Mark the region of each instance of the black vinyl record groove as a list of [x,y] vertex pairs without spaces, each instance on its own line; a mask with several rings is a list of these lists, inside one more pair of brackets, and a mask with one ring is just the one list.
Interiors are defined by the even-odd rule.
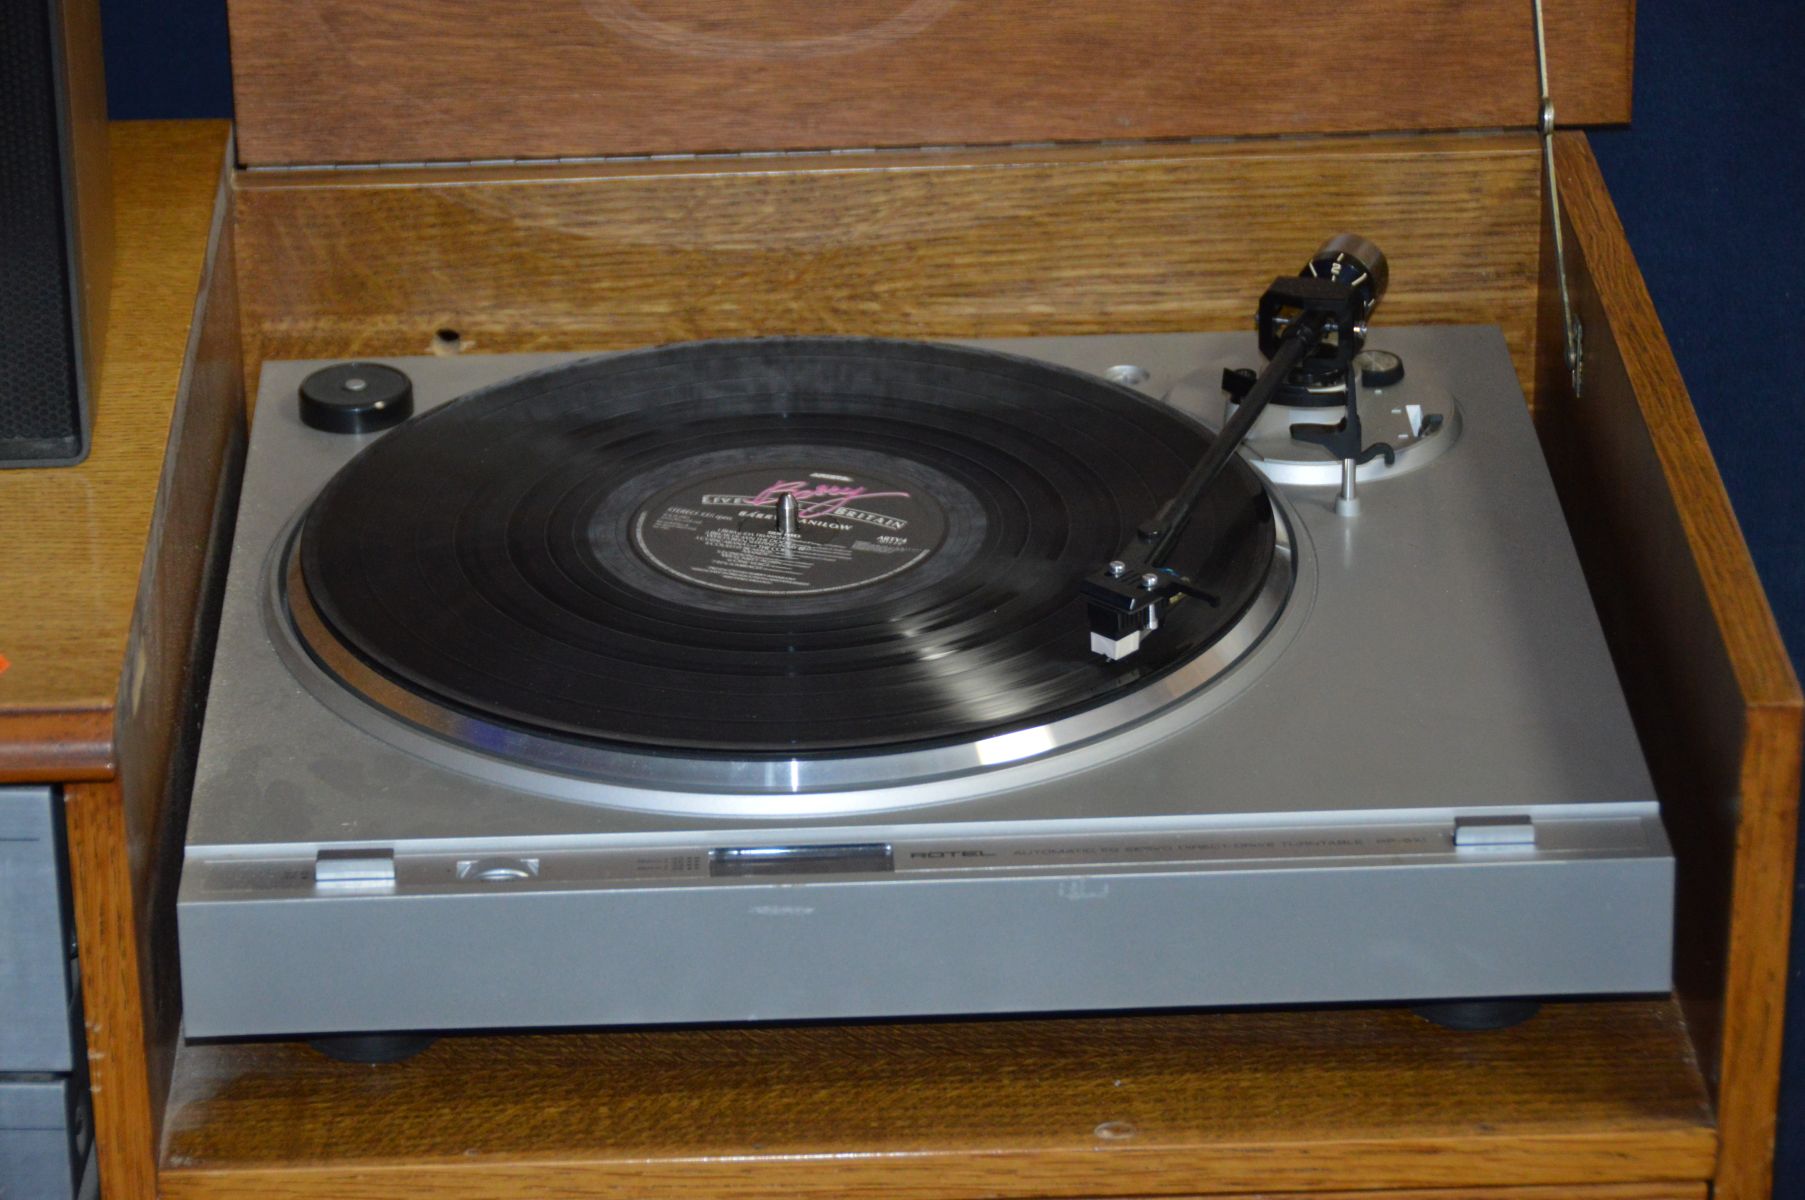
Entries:
[[[1112,383],[1039,362],[975,349],[869,339],[792,338],[686,344],[577,362],[467,395],[386,434],[340,471],[307,512],[296,549],[307,596],[332,634],[383,675],[429,701],[541,734],[647,749],[746,756],[844,753],[976,737],[1036,724],[1098,704],[1199,654],[1230,626],[1261,588],[1274,557],[1273,512],[1255,472],[1237,460],[1204,505],[1173,564],[1194,571],[1219,602],[1184,600],[1145,650],[1118,664],[1091,654],[1078,580],[1111,557],[1182,480],[1210,436],[1172,411]],[[786,492],[800,517],[790,541],[778,526]]]

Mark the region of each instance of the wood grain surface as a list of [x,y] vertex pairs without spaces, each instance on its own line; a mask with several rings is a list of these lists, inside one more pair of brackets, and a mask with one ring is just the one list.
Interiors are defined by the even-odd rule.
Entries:
[[[1386,0],[1269,10],[1230,0],[845,0],[830,5],[774,0],[469,0],[452,8],[422,0],[319,0],[299,6],[275,0],[230,0],[232,47],[241,154],[248,165],[484,159],[1140,139],[1533,126],[1538,98],[1529,0]],[[1623,122],[1630,113],[1633,0],[1547,0],[1551,70],[1558,110],[1565,123]]]
[[263,359],[430,353],[438,329],[457,330],[467,351],[607,349],[702,337],[835,332],[898,336],[1000,336],[1244,328],[1271,277],[1298,268],[1326,235],[1350,228],[1378,240],[1394,263],[1384,320],[1499,323],[1519,364],[1533,363],[1539,255],[1539,156],[1528,136],[1356,138],[1173,147],[980,151],[580,167],[240,174],[237,200],[247,373]]
[[0,708],[0,782],[62,782],[109,779],[114,775],[114,711],[111,703],[84,708],[77,704],[37,710],[22,706]]
[[[1552,1187],[1463,1187],[1454,1189],[1365,1191],[1357,1192],[1261,1193],[1236,1195],[1232,1200],[1310,1200],[1706,1200],[1709,1190],[1704,1183],[1673,1183],[1622,1185],[1563,1185]],[[1195,1197],[1173,1197],[1169,1200],[1195,1200]]]
[[1585,328],[1584,383],[1577,400],[1567,386],[1552,337],[1546,337],[1541,432],[1637,720],[1678,862],[1677,984],[1702,1064],[1715,1093],[1722,1149],[1713,1194],[1721,1200],[1763,1200],[1769,1193],[1799,787],[1800,691],[1681,378],[1584,138],[1562,135],[1558,149],[1577,303]]
[[228,189],[222,171],[213,234],[194,304],[195,315],[146,551],[117,711],[116,742],[124,851],[129,865],[135,923],[129,948],[137,957],[147,1074],[151,1090],[152,1146],[158,1136],[181,1020],[175,913],[188,803],[243,459],[246,414],[239,367],[238,312]]
[[[192,169],[208,197],[199,242],[203,257],[192,274],[181,258],[166,264],[189,282],[175,312],[149,312],[115,323],[115,345],[151,346],[135,324],[161,324],[187,334],[175,347],[170,393],[161,404],[144,404],[167,439],[158,472],[140,485],[152,500],[126,642],[116,670],[112,749],[118,763],[115,781],[66,787],[65,809],[101,1183],[108,1200],[152,1200],[156,1195],[156,1154],[179,1021],[173,907],[203,668],[211,653],[210,616],[221,578],[244,426],[225,160],[227,140],[223,126],[122,128],[116,148],[122,232],[143,220],[176,216],[152,201],[168,196],[163,171]],[[128,242],[119,280],[126,286],[153,263],[140,263]]]
[[80,466],[0,471],[0,724],[0,779],[102,778],[115,768],[110,728],[126,660],[127,643],[203,260],[227,133],[224,122],[122,123],[112,133],[118,255],[109,304],[107,354],[95,401],[94,450]]
[[157,1188],[155,1148],[157,1115],[165,1094],[152,1081],[138,937],[143,918],[132,858],[146,849],[131,844],[122,790],[116,781],[65,786],[64,805],[75,924],[83,977],[82,1000],[95,1128],[96,1160],[107,1200],[156,1200]]
[[413,1061],[381,1067],[342,1065],[297,1044],[185,1045],[170,1099],[162,1183],[169,1200],[208,1198],[618,1196],[958,1196],[1123,1195],[1703,1180],[1715,1151],[1708,1104],[1671,1002],[1560,1004],[1512,1031],[1452,1034],[1399,1009],[712,1029],[445,1039]]

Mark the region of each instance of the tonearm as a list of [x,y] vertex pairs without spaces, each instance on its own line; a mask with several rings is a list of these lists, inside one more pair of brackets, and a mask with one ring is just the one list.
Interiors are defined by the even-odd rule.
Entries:
[[1113,660],[1128,657],[1159,627],[1164,611],[1185,596],[1212,604],[1214,599],[1170,560],[1198,505],[1239,449],[1267,405],[1289,380],[1300,377],[1317,384],[1332,380],[1346,383],[1347,416],[1335,425],[1295,425],[1291,437],[1325,447],[1343,462],[1343,492],[1336,509],[1350,517],[1357,509],[1353,494],[1354,468],[1362,461],[1392,452],[1388,445],[1363,446],[1352,363],[1364,344],[1368,318],[1388,286],[1387,261],[1375,244],[1354,234],[1341,234],[1326,241],[1297,276],[1277,278],[1261,297],[1257,313],[1259,347],[1268,362],[1251,384],[1234,387],[1240,402],[1173,497],[1137,529],[1131,542],[1112,560],[1087,576],[1080,588],[1088,609],[1091,649]]

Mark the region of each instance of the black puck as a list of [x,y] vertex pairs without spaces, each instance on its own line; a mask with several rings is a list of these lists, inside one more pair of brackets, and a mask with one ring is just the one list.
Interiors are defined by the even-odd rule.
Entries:
[[437,1039],[431,1035],[406,1033],[329,1035],[309,1039],[309,1044],[318,1052],[339,1062],[372,1064],[397,1063],[417,1055],[431,1046]]
[[1354,366],[1360,371],[1360,381],[1363,386],[1377,389],[1395,385],[1403,379],[1405,371],[1402,359],[1394,353],[1383,350],[1365,350],[1354,359]]
[[1415,1005],[1412,1010],[1420,1017],[1446,1029],[1461,1032],[1481,1032],[1505,1029],[1529,1020],[1539,1012],[1540,1002],[1534,999],[1512,998],[1446,1001]]
[[310,427],[333,433],[360,434],[385,430],[407,419],[413,413],[413,394],[409,377],[395,368],[371,362],[348,362],[321,369],[308,376],[299,388],[299,410],[302,421]]

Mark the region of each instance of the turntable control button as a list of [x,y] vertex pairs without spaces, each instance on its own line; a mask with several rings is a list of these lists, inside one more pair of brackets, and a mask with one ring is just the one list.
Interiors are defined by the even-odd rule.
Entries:
[[387,429],[407,419],[413,413],[413,396],[410,378],[398,369],[372,362],[344,362],[311,373],[299,387],[299,413],[304,424],[330,433],[365,434]]
[[1354,364],[1360,373],[1360,382],[1362,386],[1375,389],[1393,386],[1403,379],[1405,374],[1403,360],[1393,352],[1370,349],[1362,352],[1354,358]]
[[502,883],[537,878],[540,872],[540,860],[536,858],[491,857],[471,860],[460,860],[456,867],[456,876],[461,880],[473,880],[488,883]]

